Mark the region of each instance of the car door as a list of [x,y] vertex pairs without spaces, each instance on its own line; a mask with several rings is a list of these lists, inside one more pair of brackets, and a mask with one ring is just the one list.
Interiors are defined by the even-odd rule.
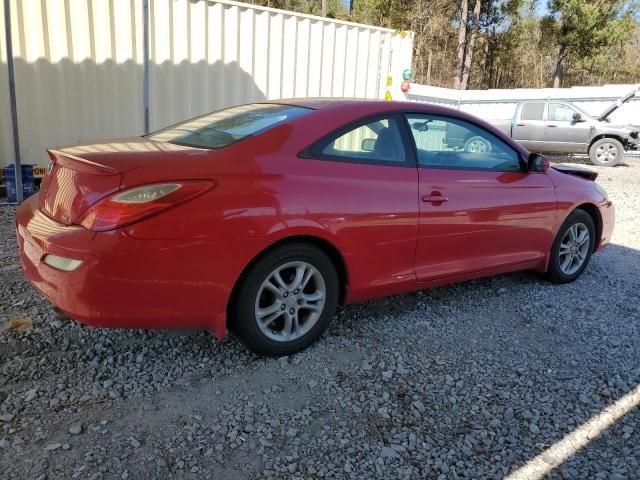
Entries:
[[577,113],[584,117],[582,113],[578,111],[568,104],[557,102],[549,102],[548,106],[544,132],[544,141],[553,151],[570,153],[585,152],[591,126],[585,119],[578,121],[573,117]]
[[406,148],[410,141],[401,115],[386,115],[364,118],[345,126],[321,140],[300,155],[304,158],[318,160],[305,165],[306,175],[295,183],[304,192],[294,192],[310,204],[308,216],[314,218],[335,234],[338,247],[344,254],[349,265],[349,299],[358,300],[377,295],[405,291],[415,287],[414,262],[419,218],[417,169],[412,150]]
[[[553,184],[546,173],[525,172],[518,152],[495,135],[472,123],[450,116],[412,113],[406,115],[408,126],[415,143],[419,167],[420,220],[416,256],[416,273],[418,281],[426,281],[509,266],[516,266],[544,260],[553,239],[551,231],[555,216],[556,200]],[[452,149],[441,141],[442,133],[452,124],[467,130],[468,144],[475,147],[464,149]]]
[[542,151],[544,148],[544,132],[545,124],[544,120],[545,102],[542,101],[525,102],[520,105],[514,119],[512,130],[512,138],[528,149],[534,151]]

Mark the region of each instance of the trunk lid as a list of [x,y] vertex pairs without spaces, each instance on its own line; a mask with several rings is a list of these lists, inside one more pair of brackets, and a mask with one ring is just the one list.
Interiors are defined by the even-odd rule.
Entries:
[[142,167],[166,157],[175,151],[194,150],[188,148],[170,144],[154,142],[142,137],[108,142],[87,144],[48,150],[51,160],[50,171],[42,180],[39,201],[40,210],[52,219],[67,225],[76,223],[87,209],[101,199],[120,190],[124,172]]
[[118,190],[122,179],[122,174],[109,167],[93,163],[60,151],[48,150],[49,155],[52,161],[49,172],[43,179],[40,192],[39,203],[40,210],[48,216],[64,224],[69,225],[75,223],[87,208],[102,198]]

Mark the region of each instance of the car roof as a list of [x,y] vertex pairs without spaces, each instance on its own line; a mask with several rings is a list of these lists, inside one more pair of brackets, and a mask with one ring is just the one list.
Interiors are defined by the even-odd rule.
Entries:
[[392,102],[376,99],[354,98],[330,97],[324,97],[316,98],[313,97],[309,98],[295,98],[272,100],[263,103],[284,104],[291,105],[315,109],[318,110],[330,107],[344,105],[358,106],[361,105],[372,106],[377,105],[381,107],[389,108],[395,104],[403,104],[406,108],[407,104],[415,104],[412,102]]
[[[477,117],[463,111],[442,105],[408,101],[390,101],[375,99],[343,98],[293,98],[288,99],[265,101],[260,103],[282,104],[314,109],[317,113],[328,121],[340,118],[342,123],[347,123],[369,115],[415,112],[435,115],[450,116],[464,121],[468,121],[480,126],[492,133],[524,154],[529,154],[526,150],[492,125]],[[301,116],[294,121],[301,122],[307,121],[306,116]],[[348,112],[347,118],[342,114]]]
[[363,114],[368,114],[388,112],[420,112],[445,115],[452,114],[461,118],[469,117],[465,113],[447,106],[425,103],[409,101],[391,101],[376,99],[324,97],[326,98],[296,98],[272,100],[267,100],[259,103],[282,104],[302,107],[322,111],[336,108],[341,109],[347,107],[351,110],[357,111]]
[[329,97],[323,97],[319,98],[313,97],[307,98],[285,98],[277,100],[267,100],[261,103],[272,103],[299,106],[298,107],[312,108],[315,110],[319,110],[323,108],[339,105],[350,104],[357,104],[373,102],[377,101],[364,98],[351,98]]

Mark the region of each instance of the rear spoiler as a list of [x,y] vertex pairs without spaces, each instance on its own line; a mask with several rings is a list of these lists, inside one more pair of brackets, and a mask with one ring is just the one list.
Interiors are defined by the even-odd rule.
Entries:
[[597,172],[577,167],[573,167],[564,165],[559,165],[553,164],[552,168],[562,173],[575,176],[589,180],[593,181],[597,178],[598,174]]
[[64,150],[49,149],[47,152],[52,161],[59,164],[75,170],[85,171],[89,173],[107,175],[120,174],[117,170],[109,166],[99,164],[66,152]]

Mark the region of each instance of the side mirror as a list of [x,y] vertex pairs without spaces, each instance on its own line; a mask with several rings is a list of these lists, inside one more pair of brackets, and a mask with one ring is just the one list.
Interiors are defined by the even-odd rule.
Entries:
[[573,120],[576,122],[583,122],[584,120],[582,116],[579,112],[574,112],[573,116]]
[[422,132],[427,132],[429,129],[428,121],[424,121],[426,122],[417,122],[412,124],[411,127],[414,131],[415,130]]
[[539,172],[543,173],[547,171],[550,167],[550,163],[547,157],[537,153],[531,153],[528,158],[527,165],[527,170],[531,172]]
[[369,139],[363,139],[361,144],[361,148],[363,151],[370,152],[374,152],[376,140],[368,138]]

